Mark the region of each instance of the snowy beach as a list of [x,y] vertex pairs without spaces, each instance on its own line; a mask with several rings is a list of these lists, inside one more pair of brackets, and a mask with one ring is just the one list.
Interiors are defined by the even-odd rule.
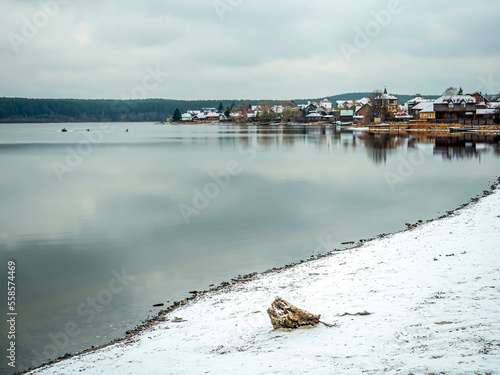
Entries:
[[[500,189],[495,189],[492,193],[444,218],[419,225],[415,228],[374,240],[355,248],[275,272],[259,275],[248,281],[241,281],[220,290],[201,295],[165,316],[165,320],[119,343],[35,370],[31,374],[287,374],[495,374],[500,372]],[[276,296],[280,296],[294,305],[314,314],[321,314],[321,321],[335,325],[290,331],[274,331],[266,311]]]

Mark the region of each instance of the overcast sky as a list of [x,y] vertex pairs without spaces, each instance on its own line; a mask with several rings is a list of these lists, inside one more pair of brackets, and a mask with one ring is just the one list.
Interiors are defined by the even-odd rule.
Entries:
[[357,91],[370,91],[387,86],[388,92],[402,94],[440,94],[449,86],[463,87],[464,91],[500,92],[500,2],[495,0],[459,1],[376,0],[366,1],[299,0],[290,1],[236,0],[119,0],[1,0],[0,31],[0,96],[13,96],[47,98],[136,98],[211,99],[283,99],[319,97]]

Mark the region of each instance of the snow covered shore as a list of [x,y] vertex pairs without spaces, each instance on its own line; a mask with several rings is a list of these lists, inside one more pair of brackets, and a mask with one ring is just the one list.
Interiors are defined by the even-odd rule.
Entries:
[[[33,374],[355,374],[441,374],[500,374],[500,188],[492,194],[446,218],[430,222],[409,230],[369,242],[360,247],[302,264],[279,272],[261,275],[248,282],[241,282],[228,288],[202,296],[167,315],[167,320],[121,343],[88,353],[33,371]],[[312,313],[321,315],[321,320],[338,326],[330,327],[325,326],[288,332],[273,331],[266,310],[278,295],[296,306]],[[367,311],[372,315],[343,315]]]

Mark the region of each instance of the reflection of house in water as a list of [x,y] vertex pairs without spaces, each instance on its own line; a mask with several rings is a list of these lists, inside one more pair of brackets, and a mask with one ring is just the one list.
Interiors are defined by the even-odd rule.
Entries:
[[375,164],[385,163],[390,155],[398,148],[416,148],[423,144],[433,145],[435,156],[441,156],[446,159],[476,158],[486,153],[491,152],[500,157],[500,135],[480,135],[471,133],[457,134],[449,137],[445,136],[441,137],[428,133],[423,134],[419,133],[413,135],[405,134],[391,134],[363,132],[353,132],[353,130],[338,130],[334,127],[310,125],[284,126],[280,125],[259,126],[248,125],[242,125],[229,128],[209,127],[220,136],[202,138],[198,137],[187,138],[181,142],[184,146],[189,143],[197,144],[201,142],[205,144],[216,143],[223,149],[232,148],[241,152],[245,155],[251,155],[245,150],[272,150],[276,149],[313,148],[324,150],[334,147],[348,149],[353,149],[364,146]]
[[362,133],[359,137],[363,142],[368,151],[372,154],[372,157],[375,164],[385,163],[387,160],[388,151],[389,152],[405,145],[407,137],[404,137],[386,134],[372,133]]
[[304,125],[291,126],[273,125],[258,127],[251,125],[241,125],[233,129],[230,133],[236,133],[237,137],[231,137],[231,142],[235,143],[235,147],[241,147],[245,148],[257,145],[259,149],[266,150],[276,148],[293,148],[296,144],[300,146],[305,145],[320,148],[325,148],[330,147],[334,138],[334,128],[326,126]]
[[484,154],[492,150],[496,155],[500,155],[500,136],[496,135],[463,134],[463,135],[452,137],[436,137],[435,142],[434,155],[440,155],[445,159],[451,160],[454,159],[461,159],[480,158],[482,154]]

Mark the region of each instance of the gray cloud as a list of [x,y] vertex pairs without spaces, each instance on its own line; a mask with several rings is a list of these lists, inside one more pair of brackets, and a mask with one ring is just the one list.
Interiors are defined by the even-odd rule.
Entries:
[[[277,98],[316,97],[351,91],[368,91],[387,85],[390,91],[398,93],[441,93],[447,86],[462,86],[467,91],[475,90],[480,84],[480,77],[491,75],[500,82],[500,55],[497,16],[500,12],[500,3],[486,0],[464,3],[448,0],[437,2],[402,0],[361,2],[315,1],[297,1],[293,2],[252,0],[134,1],[69,1],[63,5],[56,0],[28,1],[6,0],[0,18],[1,96],[108,98],[118,98],[131,95],[131,91],[144,80],[147,67],[159,66],[170,75],[148,92],[146,96],[190,99],[207,98]],[[57,4],[58,10],[49,15],[40,4]],[[35,25],[35,35],[26,35],[26,19]],[[359,44],[359,32],[369,34],[365,44]],[[356,50],[346,57],[345,46]],[[390,13],[391,4],[396,4],[396,12]],[[18,45],[11,46],[14,37]]]

